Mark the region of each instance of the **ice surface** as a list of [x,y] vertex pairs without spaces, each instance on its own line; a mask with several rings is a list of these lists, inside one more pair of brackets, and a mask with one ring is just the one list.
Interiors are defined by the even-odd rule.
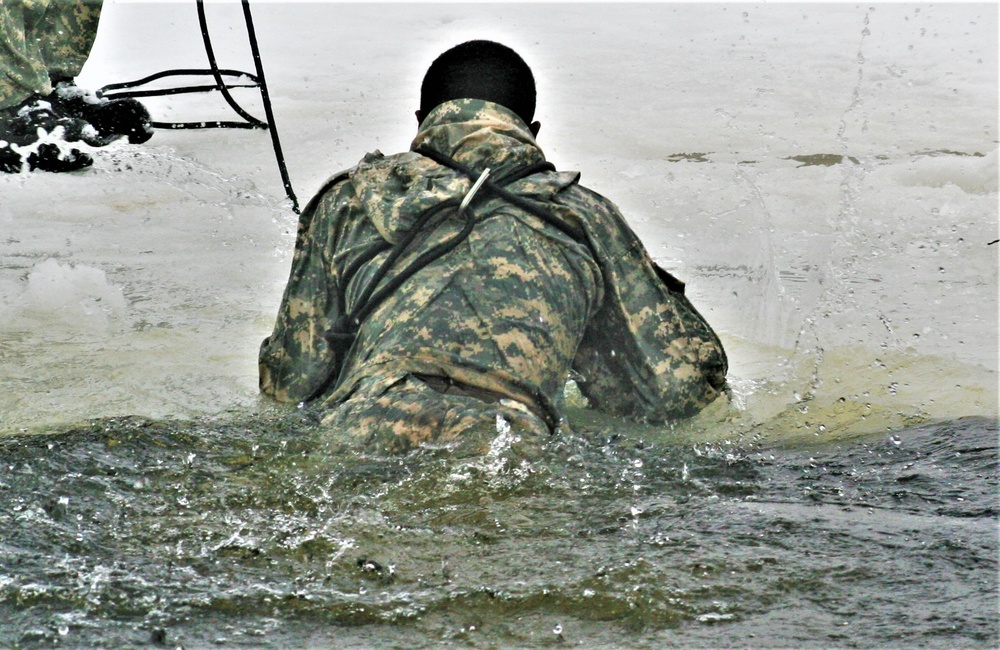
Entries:
[[[787,432],[875,429],[917,419],[997,413],[997,248],[997,114],[997,5],[743,4],[253,4],[258,37],[291,179],[303,204],[328,175],[354,164],[367,150],[403,151],[413,134],[420,76],[437,53],[470,37],[492,38],[511,44],[534,66],[539,85],[540,143],[557,168],[582,170],[584,183],[616,201],[657,260],[688,283],[688,292],[729,348],[734,399],[744,418]],[[286,202],[267,133],[261,131],[160,131],[144,146],[117,144],[94,151],[95,167],[77,174],[0,175],[0,432],[30,429],[106,415],[190,416],[256,407],[256,349],[270,330],[289,266],[297,219]],[[79,81],[89,88],[141,77],[164,69],[206,66],[193,3],[107,3],[94,52]],[[208,3],[209,22],[220,66],[253,70],[238,3]],[[181,95],[147,101],[156,119],[232,119],[219,96]],[[696,425],[710,429],[728,416],[712,408]],[[250,90],[238,95],[257,116],[264,114]]]

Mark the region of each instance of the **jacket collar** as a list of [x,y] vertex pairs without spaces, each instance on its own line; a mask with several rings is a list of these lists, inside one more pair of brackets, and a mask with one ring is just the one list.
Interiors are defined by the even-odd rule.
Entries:
[[416,137],[411,144],[411,150],[424,145],[473,168],[479,168],[485,165],[493,167],[524,166],[543,161],[544,155],[527,126],[514,112],[501,105],[489,101],[474,99],[456,99],[441,104],[433,109],[425,118]]

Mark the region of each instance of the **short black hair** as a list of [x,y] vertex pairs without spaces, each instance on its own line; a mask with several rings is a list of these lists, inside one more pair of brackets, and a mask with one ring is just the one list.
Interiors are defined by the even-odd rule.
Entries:
[[486,40],[472,40],[453,47],[440,55],[429,68],[422,82],[420,110],[425,115],[442,103],[454,99],[469,98],[490,101],[501,105],[516,113],[526,124],[530,124],[534,115],[536,98],[535,81],[530,68],[514,50],[499,43]]

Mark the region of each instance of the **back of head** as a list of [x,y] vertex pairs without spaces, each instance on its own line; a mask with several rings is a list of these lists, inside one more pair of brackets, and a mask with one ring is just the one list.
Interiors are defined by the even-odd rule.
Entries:
[[439,56],[428,69],[422,83],[420,111],[425,115],[440,104],[453,99],[469,98],[490,101],[501,105],[515,112],[526,124],[530,124],[534,116],[536,96],[534,79],[531,70],[516,52],[501,44],[484,40],[476,40],[463,43],[450,49]]

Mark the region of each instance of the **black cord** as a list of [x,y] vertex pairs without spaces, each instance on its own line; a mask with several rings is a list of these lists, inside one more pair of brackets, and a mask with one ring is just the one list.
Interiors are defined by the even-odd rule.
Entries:
[[[204,6],[204,0],[197,0],[196,5],[200,27],[211,71],[218,87],[226,101],[235,112],[248,122],[260,128],[267,129],[270,123],[258,119],[247,112],[236,102],[222,78],[215,56],[208,30],[207,21]],[[248,0],[242,0],[243,7],[248,29],[248,33],[252,49],[255,50],[255,36],[251,29],[252,23],[247,12]],[[262,80],[258,77],[258,83],[264,88]]]
[[[296,214],[300,214],[300,208],[290,180],[277,131],[248,0],[241,0],[251,50],[255,64],[256,74],[219,68],[209,34],[203,0],[197,0],[196,4],[201,32],[210,69],[178,69],[164,71],[133,81],[106,85],[96,91],[97,96],[109,99],[132,97],[162,96],[185,93],[219,91],[229,105],[244,121],[151,122],[153,128],[170,129],[238,128],[249,129],[268,129],[271,134],[272,145],[284,188]],[[211,87],[206,85],[164,89],[138,90],[134,89],[160,79],[174,76],[212,76],[215,82]],[[255,88],[260,90],[266,120],[257,119],[238,104],[229,91],[233,88]],[[226,83],[224,76],[248,79],[252,83]]]
[[[258,79],[267,123],[270,127],[271,138],[282,181],[288,197],[292,202],[294,213],[299,214],[298,202],[292,187],[283,156],[271,105],[250,9],[249,0],[241,0],[249,39]],[[221,83],[221,76],[216,75],[216,80]],[[213,64],[213,69],[218,70],[217,65]],[[223,90],[224,94],[228,94],[228,90]],[[207,31],[206,32],[206,43],[208,42]]]
[[[153,74],[135,81],[108,84],[96,91],[99,97],[114,98],[156,96],[217,90],[219,85],[203,86],[197,86],[141,91],[129,91],[128,89],[139,87],[160,79],[172,76],[197,76],[214,75],[213,70],[195,69],[174,69]],[[229,69],[219,69],[218,73],[225,76],[244,77],[248,78],[252,83],[238,85],[229,83],[228,87],[252,88],[258,87],[259,83],[255,75],[245,72]]]

